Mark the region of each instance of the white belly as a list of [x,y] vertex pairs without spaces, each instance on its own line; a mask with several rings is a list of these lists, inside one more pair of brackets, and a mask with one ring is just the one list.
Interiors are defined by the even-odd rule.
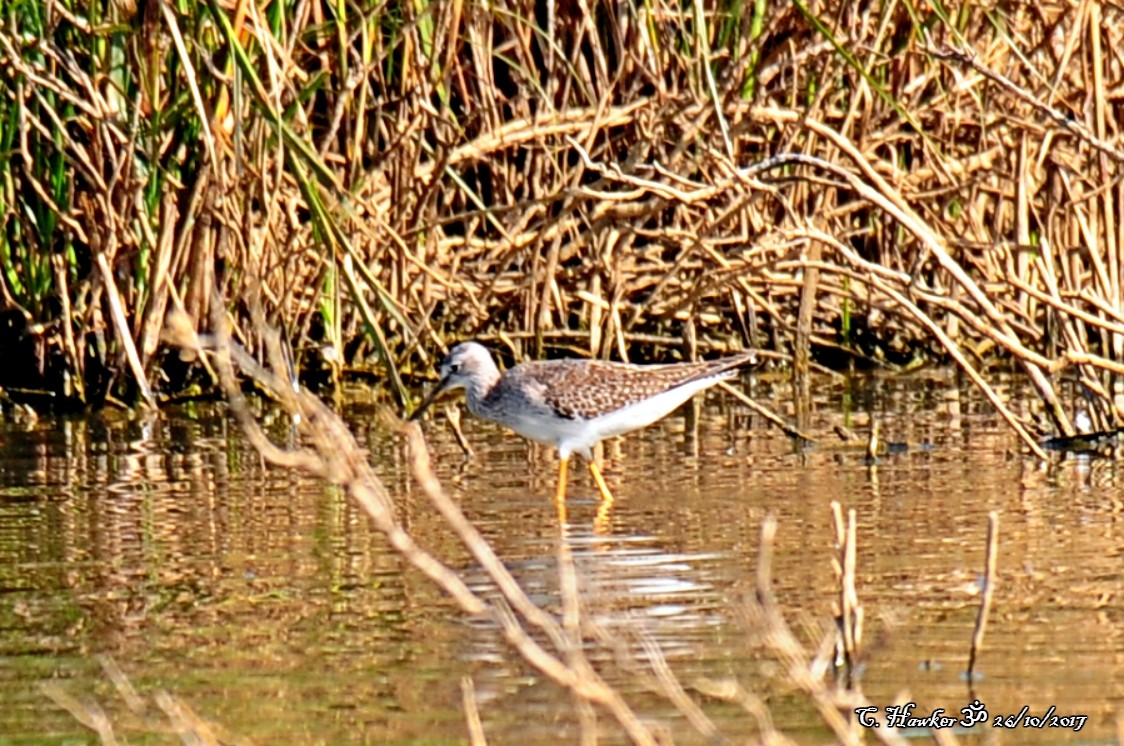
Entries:
[[592,457],[592,447],[600,441],[611,436],[620,435],[648,426],[669,414],[698,392],[710,387],[726,376],[721,376],[692,382],[639,402],[599,416],[592,420],[570,419],[555,416],[539,417],[512,413],[504,416],[502,423],[520,435],[534,441],[554,446],[558,449],[560,457],[567,458],[573,453],[578,453],[588,459]]

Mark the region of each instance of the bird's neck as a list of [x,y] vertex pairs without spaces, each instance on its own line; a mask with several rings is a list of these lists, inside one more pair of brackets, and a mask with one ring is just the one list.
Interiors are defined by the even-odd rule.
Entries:
[[499,382],[501,375],[494,365],[482,371],[468,382],[465,387],[466,398],[469,410],[474,414],[479,416],[485,400]]

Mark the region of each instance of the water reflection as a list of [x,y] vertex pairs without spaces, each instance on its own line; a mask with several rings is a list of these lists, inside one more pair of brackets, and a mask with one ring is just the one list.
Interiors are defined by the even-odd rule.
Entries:
[[[988,510],[1002,514],[998,585],[975,692],[993,712],[1048,709],[1092,716],[1080,738],[1106,738],[1124,699],[1113,683],[1124,678],[1119,600],[1124,586],[1118,480],[1115,460],[1072,456],[1043,467],[1029,460],[984,403],[949,377],[910,381],[824,382],[811,425],[824,444],[801,450],[725,399],[713,396],[699,415],[687,410],[655,428],[606,445],[606,476],[617,500],[606,512],[584,470],[575,469],[563,520],[552,500],[556,466],[551,453],[475,420],[464,425],[479,455],[468,464],[443,428],[429,426],[440,476],[536,603],[560,615],[559,546],[572,556],[582,594],[583,635],[592,659],[646,716],[660,718],[681,741],[698,741],[685,721],[635,676],[654,641],[683,682],[734,677],[769,705],[780,728],[800,741],[824,742],[813,708],[791,688],[746,611],[762,518],[778,516],[773,588],[790,622],[810,646],[829,628],[834,591],[832,499],[858,511],[858,592],[867,617],[860,684],[871,701],[885,706],[904,692],[926,713],[940,706],[957,713],[968,695],[963,672],[977,603]],[[473,676],[487,734],[497,742],[552,743],[573,737],[578,727],[570,698],[518,661],[489,622],[467,621],[421,575],[405,567],[344,495],[302,476],[265,467],[217,407],[196,407],[136,419],[120,415],[3,426],[0,437],[0,735],[35,742],[84,737],[81,727],[42,696],[35,683],[58,678],[77,696],[113,697],[92,655],[111,653],[139,686],[173,690],[203,715],[259,742],[396,742],[463,738],[459,679]],[[369,406],[357,401],[348,414],[414,537],[490,595],[489,581],[407,479],[402,448],[376,430]],[[869,467],[862,447],[839,447],[830,432],[839,424],[863,433],[871,416],[880,420],[884,439],[911,445]],[[734,708],[698,698],[728,735],[744,733],[750,722]],[[1008,743],[1071,738],[1059,732],[991,732],[987,736]],[[778,408],[790,397],[764,383],[758,394]],[[282,442],[292,438],[290,423],[277,416],[270,430]]]

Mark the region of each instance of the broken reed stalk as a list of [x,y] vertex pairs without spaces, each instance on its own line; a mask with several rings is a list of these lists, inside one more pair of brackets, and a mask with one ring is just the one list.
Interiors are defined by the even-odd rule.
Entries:
[[666,657],[654,639],[647,635],[643,635],[642,643],[646,661],[655,677],[656,691],[660,692],[688,721],[696,731],[708,742],[714,742],[721,739],[721,734],[714,722],[687,693],[667,662]]
[[454,406],[445,406],[443,411],[447,418],[456,441],[466,459],[471,459],[475,457],[475,452],[470,443],[464,434],[461,424],[462,422],[462,411],[460,407]]
[[40,684],[40,690],[57,705],[68,712],[77,722],[96,733],[102,746],[114,746],[118,743],[112,722],[102,707],[95,701],[81,702],[72,696],[56,681],[51,681]]
[[694,688],[706,696],[731,703],[739,707],[756,722],[759,734],[759,743],[781,746],[791,743],[776,728],[769,710],[761,698],[744,688],[736,679],[729,678],[721,680],[701,679],[694,681]]
[[[807,652],[788,626],[772,591],[772,563],[777,526],[776,518],[770,514],[762,522],[759,545],[754,599],[750,606],[752,615],[762,631],[764,641],[786,665],[786,683],[810,696],[821,718],[841,744],[857,746],[865,741],[854,710],[871,704],[857,691],[824,681],[824,674],[831,669],[830,660],[839,634],[833,631],[823,638],[814,657]],[[879,728],[866,732],[889,746],[904,746],[907,741],[890,728]],[[841,510],[832,508],[838,517],[836,525],[843,526]],[[861,624],[861,612],[857,617]]]
[[832,500],[831,507],[836,534],[836,547],[839,553],[832,563],[838,580],[838,595],[836,611],[836,621],[839,634],[836,659],[843,661],[848,682],[853,671],[862,637],[863,610],[858,600],[855,581],[857,532],[856,525],[856,510],[848,510],[846,524],[840,503]]
[[98,252],[96,259],[96,264],[101,275],[113,322],[123,346],[128,363],[138,387],[144,403],[151,408],[156,408],[156,401],[145,374],[131,334],[121,299],[111,270],[103,253]]
[[799,303],[793,349],[793,367],[792,372],[796,420],[798,428],[807,429],[811,409],[811,378],[810,369],[811,341],[820,273],[815,264],[819,260],[822,249],[821,243],[813,243],[809,250],[809,260],[811,264],[805,270]]
[[471,746],[486,746],[487,743],[477,703],[474,684],[472,678],[467,675],[461,678],[462,703],[465,713],[467,727]]
[[850,746],[861,743],[861,737],[854,726],[842,714],[836,692],[825,685],[821,677],[814,674],[815,670],[828,670],[828,666],[815,665],[784,619],[772,590],[772,562],[777,525],[776,518],[770,514],[762,521],[758,554],[755,593],[755,605],[767,644],[787,663],[787,677],[796,687],[810,695],[822,719],[841,743]]
[[988,527],[984,578],[980,604],[972,637],[967,670],[967,676],[970,689],[973,681],[975,665],[978,655],[982,648],[983,641],[994,590],[997,561],[998,545],[999,515],[998,511],[991,511],[988,515]]

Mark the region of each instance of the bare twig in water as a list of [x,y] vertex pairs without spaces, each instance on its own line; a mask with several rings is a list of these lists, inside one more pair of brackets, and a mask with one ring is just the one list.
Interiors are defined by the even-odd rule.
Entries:
[[988,527],[984,578],[980,604],[972,637],[967,672],[970,692],[971,691],[977,657],[981,650],[993,595],[997,562],[999,519],[998,511],[991,511],[988,515]]
[[788,663],[787,675],[790,681],[811,696],[820,716],[842,744],[858,744],[861,739],[855,727],[841,714],[834,697],[830,695],[822,680],[822,674],[813,673],[817,669],[823,671],[827,666],[814,664],[785,621],[772,591],[772,558],[777,525],[775,517],[770,515],[762,522],[758,559],[756,599],[765,629],[767,643]]
[[695,689],[704,695],[729,702],[739,706],[756,721],[760,734],[760,742],[772,746],[786,746],[792,742],[776,729],[767,706],[755,695],[747,690],[735,679],[716,680],[704,679],[695,682]]
[[466,459],[474,458],[475,453],[468,440],[463,433],[462,424],[462,410],[456,406],[448,406],[444,410],[452,431],[459,446],[464,454]]
[[146,706],[143,699],[133,686],[127,676],[109,655],[100,655],[97,659],[104,672],[113,684],[119,694],[125,702],[127,707],[134,713],[140,715],[144,713]]
[[[578,585],[578,577],[570,544],[567,540],[567,524],[564,517],[560,515],[559,522],[559,540],[557,550],[559,589],[562,605],[562,626],[569,639],[569,648],[566,652],[569,665],[576,669],[582,669],[582,605]],[[573,698],[580,729],[580,745],[585,746],[592,746],[597,743],[596,724],[596,713],[588,701],[574,693]],[[564,510],[564,505],[560,503],[559,510]]]
[[165,691],[160,691],[155,694],[154,699],[157,705],[166,715],[174,731],[184,744],[199,744],[199,746],[221,746],[229,740],[221,737],[209,723],[201,718],[182,700],[173,696]]
[[662,651],[654,640],[646,636],[643,641],[645,653],[656,678],[660,690],[688,720],[697,731],[709,740],[717,739],[720,735],[716,725],[687,693],[672,671]]
[[[810,656],[788,626],[772,591],[772,558],[777,525],[776,518],[770,515],[762,522],[754,600],[749,609],[763,631],[766,643],[787,665],[787,681],[809,696],[823,720],[841,744],[860,744],[864,738],[856,720],[845,718],[843,714],[870,704],[857,691],[830,686],[824,680],[824,675],[830,668],[829,662],[832,649],[831,638],[825,636],[816,655]],[[905,741],[890,728],[877,728],[869,732],[887,745],[904,746]]]

